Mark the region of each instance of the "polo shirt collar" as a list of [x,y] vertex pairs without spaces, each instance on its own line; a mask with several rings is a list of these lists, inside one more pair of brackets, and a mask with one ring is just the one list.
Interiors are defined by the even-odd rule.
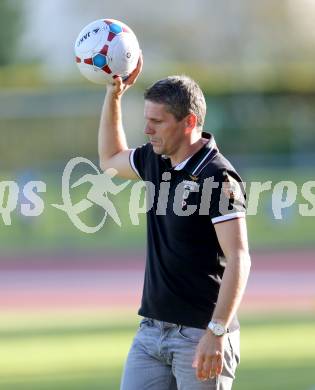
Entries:
[[[173,170],[178,171],[184,170],[190,175],[195,173],[210,153],[213,152],[218,151],[214,137],[211,133],[202,132],[202,138],[208,139],[208,142],[199,150],[194,154],[183,161],[174,167]],[[166,164],[170,166],[170,160],[167,156],[163,155],[162,156]]]

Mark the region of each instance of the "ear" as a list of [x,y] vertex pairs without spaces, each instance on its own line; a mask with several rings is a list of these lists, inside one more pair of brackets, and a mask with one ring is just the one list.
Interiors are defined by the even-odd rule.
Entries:
[[190,133],[196,126],[197,128],[197,116],[195,114],[191,113],[185,117],[185,123],[186,131]]

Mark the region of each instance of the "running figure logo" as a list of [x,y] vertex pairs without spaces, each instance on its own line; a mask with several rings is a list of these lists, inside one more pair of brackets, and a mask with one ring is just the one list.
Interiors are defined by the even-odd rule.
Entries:
[[[63,204],[50,204],[54,207],[63,211],[67,214],[74,225],[80,230],[86,233],[94,233],[102,228],[108,215],[113,219],[118,226],[121,226],[121,222],[116,209],[114,205],[107,195],[109,194],[116,195],[125,189],[130,182],[129,180],[117,186],[112,179],[118,174],[116,170],[111,168],[102,173],[99,170],[90,160],[82,157],[77,157],[70,160],[65,167],[62,178],[62,196]],[[94,227],[88,226],[77,216],[94,205],[97,205],[104,209],[104,215],[100,223]],[[95,170],[96,174],[86,174],[70,186],[70,181],[71,175],[75,167],[81,163],[87,164]],[[91,183],[91,187],[88,192],[85,199],[82,200],[75,204],[72,203],[70,194],[70,190],[86,183]]]

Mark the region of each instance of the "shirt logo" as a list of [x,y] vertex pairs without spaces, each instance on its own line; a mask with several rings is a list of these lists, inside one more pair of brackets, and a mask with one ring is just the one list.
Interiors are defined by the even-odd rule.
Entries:
[[184,211],[187,207],[187,203],[186,200],[187,200],[190,194],[190,192],[198,192],[199,188],[199,184],[194,181],[192,181],[184,180],[183,183],[184,185],[184,189],[182,199],[182,208]]
[[245,203],[245,198],[240,183],[234,178],[229,174],[225,171],[224,180],[222,184],[222,190],[227,199],[234,202],[236,201],[241,203]]

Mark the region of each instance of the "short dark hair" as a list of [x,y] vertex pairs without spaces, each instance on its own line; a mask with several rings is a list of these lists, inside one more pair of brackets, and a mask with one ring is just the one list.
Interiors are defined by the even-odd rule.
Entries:
[[173,114],[178,121],[182,120],[186,116],[191,113],[195,114],[197,118],[197,127],[202,128],[204,124],[206,112],[206,102],[202,90],[196,82],[190,78],[184,75],[170,76],[164,79],[158,81],[151,86],[145,91],[144,96],[145,99],[156,103],[165,104],[167,111]]

